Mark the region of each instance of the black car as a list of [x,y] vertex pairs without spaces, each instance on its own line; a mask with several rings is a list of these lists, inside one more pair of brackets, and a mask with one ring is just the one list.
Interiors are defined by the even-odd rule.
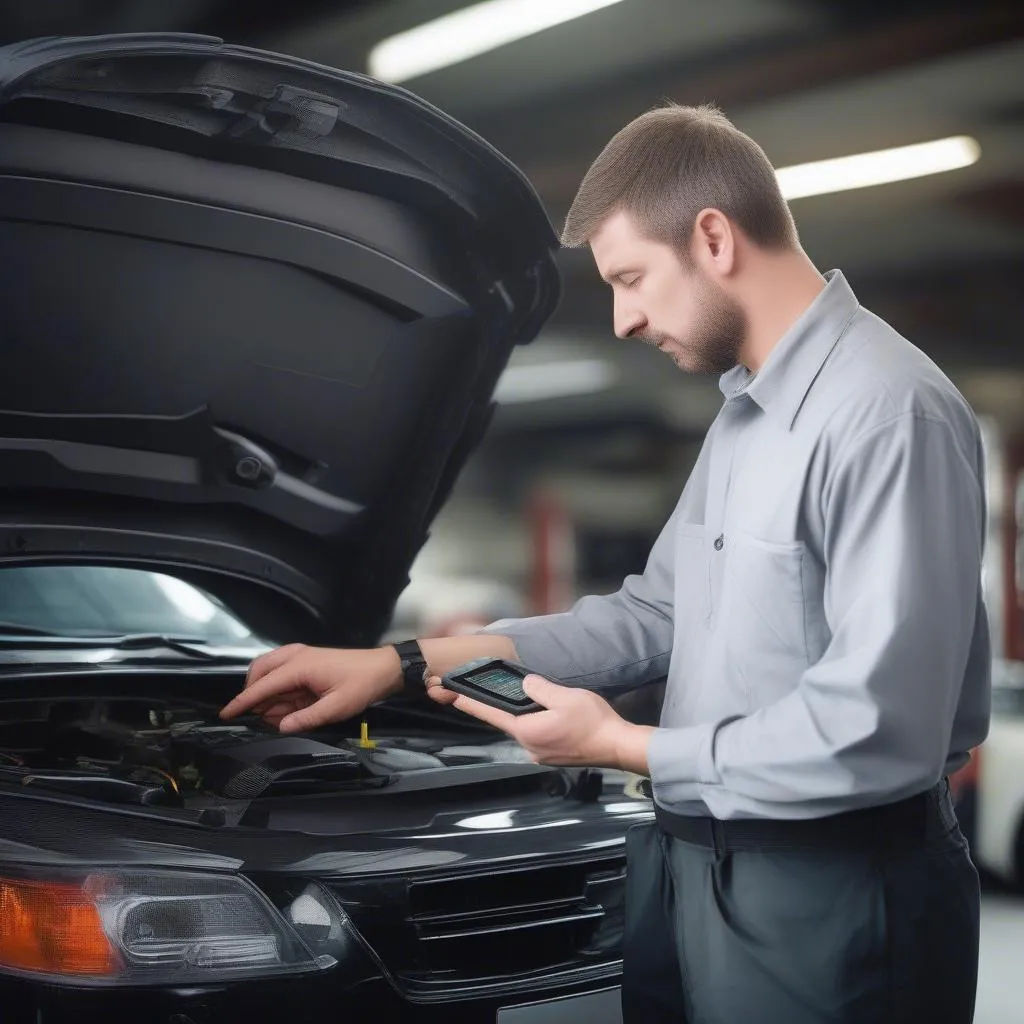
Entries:
[[203,37],[140,35],[33,41],[0,51],[0,236],[4,366],[0,378],[0,1018],[5,1023],[69,1021],[311,1021],[359,1019],[528,1022],[617,1020],[626,828],[651,817],[651,804],[631,776],[537,766],[505,737],[452,710],[409,698],[373,706],[363,720],[283,737],[256,717],[218,720],[255,654],[288,640],[358,647],[378,643],[434,517],[489,422],[492,391],[514,346],[532,339],[557,302],[556,236],[527,180],[484,141],[410,93],[365,78]]

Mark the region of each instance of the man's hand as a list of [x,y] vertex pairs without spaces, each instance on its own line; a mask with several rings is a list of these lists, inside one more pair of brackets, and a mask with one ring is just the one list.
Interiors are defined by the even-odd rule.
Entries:
[[269,652],[256,659],[250,667],[243,690],[221,709],[220,718],[228,719],[244,712],[254,712],[286,734],[306,730],[349,718],[363,711],[368,705],[400,691],[402,687],[399,657],[392,647],[369,649],[332,649],[293,644]]
[[545,707],[544,711],[517,716],[442,688],[440,677],[428,679],[428,694],[439,703],[448,704],[504,731],[523,746],[536,763],[614,768],[648,776],[647,743],[654,728],[631,724],[620,717],[604,699],[591,691],[558,685],[537,675],[528,675],[522,686],[531,699]]

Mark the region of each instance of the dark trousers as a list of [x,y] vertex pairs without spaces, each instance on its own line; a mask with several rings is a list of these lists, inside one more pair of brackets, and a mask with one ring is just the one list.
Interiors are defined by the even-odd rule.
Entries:
[[952,810],[946,784],[929,795],[939,807],[919,841],[896,844],[817,845],[804,837],[792,844],[772,842],[759,849],[732,849],[716,827],[709,845],[682,841],[653,823],[633,827],[628,833],[627,902],[622,1001],[624,1024],[917,1024],[971,1024],[977,983],[980,902],[978,876]]

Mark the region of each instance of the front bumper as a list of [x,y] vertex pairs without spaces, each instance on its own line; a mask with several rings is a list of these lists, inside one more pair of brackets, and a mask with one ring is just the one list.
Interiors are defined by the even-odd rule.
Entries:
[[590,1024],[617,1024],[621,1020],[617,988],[607,985],[523,995],[500,1002],[490,1000],[419,1006],[403,999],[382,979],[372,979],[340,993],[330,970],[323,975],[238,983],[219,987],[146,989],[95,989],[46,985],[20,978],[0,977],[0,1002],[4,1024],[108,1024],[113,1021],[129,1024],[270,1024],[321,1024],[325,1021],[374,1019],[422,1024],[561,1024],[584,1019]]

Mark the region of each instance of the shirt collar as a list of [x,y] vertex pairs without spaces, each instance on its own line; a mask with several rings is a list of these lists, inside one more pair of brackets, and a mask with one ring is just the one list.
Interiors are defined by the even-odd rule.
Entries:
[[827,284],[812,303],[776,344],[758,372],[752,375],[743,365],[738,365],[721,376],[719,385],[722,392],[728,400],[745,394],[767,413],[778,418],[787,430],[791,429],[802,404],[824,363],[847,328],[859,306],[857,299],[840,270],[832,270],[824,274]]

